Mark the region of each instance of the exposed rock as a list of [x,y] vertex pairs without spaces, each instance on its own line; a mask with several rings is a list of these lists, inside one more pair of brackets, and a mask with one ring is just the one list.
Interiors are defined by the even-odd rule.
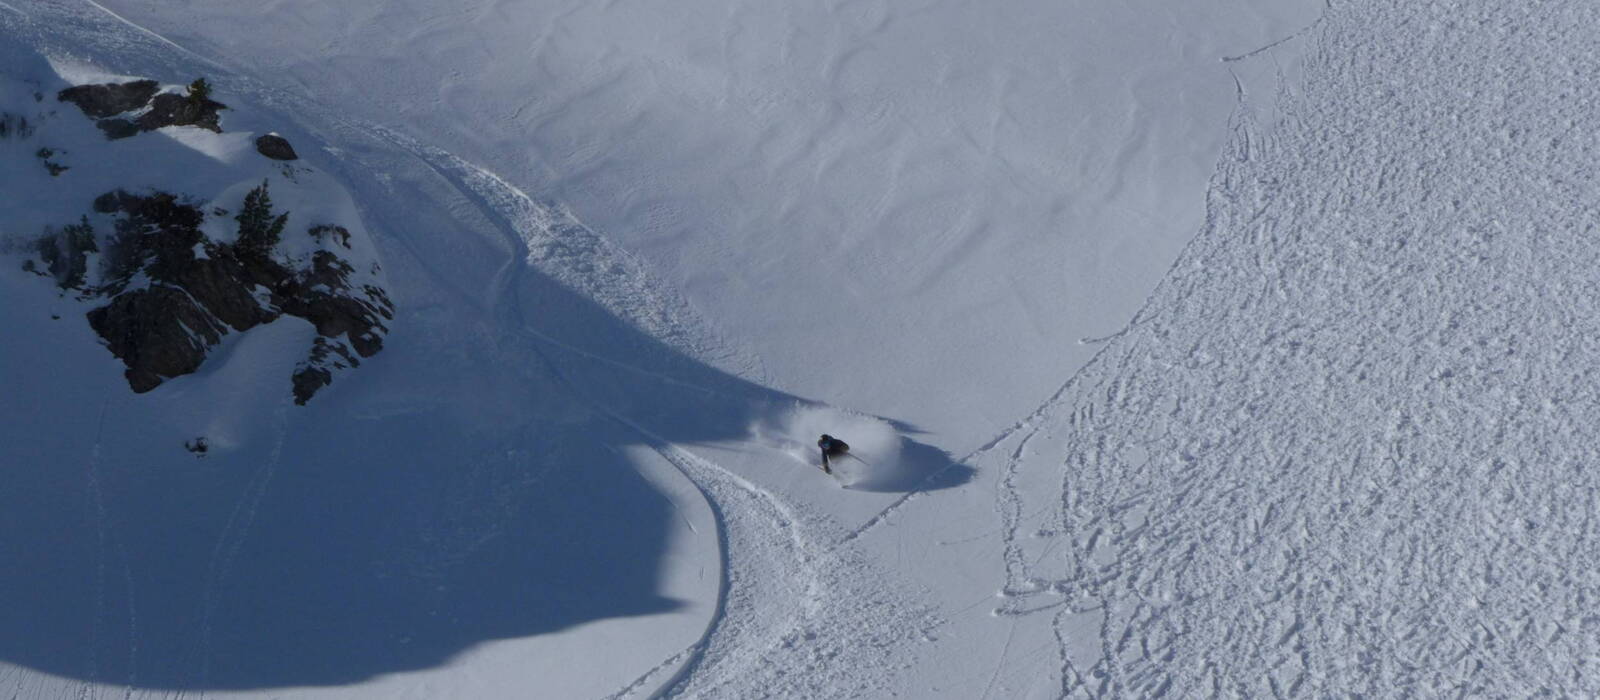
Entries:
[[92,310],[87,314],[90,325],[105,341],[109,350],[127,366],[125,376],[134,392],[142,393],[153,389],[166,379],[194,372],[204,360],[210,347],[219,342],[226,329],[185,290],[167,285],[153,285],[147,288],[128,291],[114,297],[109,304]]
[[109,140],[113,140],[130,137],[139,133],[139,127],[132,121],[120,118],[103,119],[96,122],[96,126],[104,132]]
[[350,232],[342,226],[326,225],[318,225],[310,228],[307,232],[322,245],[331,242],[337,243],[346,249],[350,249]]
[[41,147],[35,154],[50,174],[54,177],[70,169],[70,167],[50,159],[62,153],[47,147]]
[[332,370],[360,366],[359,360],[352,355],[348,347],[339,342],[330,342],[324,337],[319,337],[314,340],[312,349],[306,360],[298,365],[292,379],[296,404],[303,405],[321,388],[332,382]]
[[218,111],[226,106],[209,99],[196,100],[192,98],[170,93],[164,93],[156,96],[152,102],[150,110],[136,120],[136,124],[141,131],[150,131],[169,126],[195,126],[221,133]]
[[[125,377],[134,392],[148,392],[168,379],[197,371],[225,338],[292,315],[310,322],[316,334],[289,378],[296,403],[304,404],[337,376],[380,351],[395,309],[379,283],[377,263],[358,256],[359,269],[343,256],[352,251],[350,230],[329,223],[307,229],[316,246],[298,238],[287,252],[279,244],[290,213],[273,211],[265,180],[236,209],[237,235],[224,244],[200,230],[209,214],[216,224],[230,215],[220,206],[203,212],[196,203],[168,193],[113,190],[94,199],[98,235],[85,215],[78,224],[45,228],[44,236],[10,250],[23,254],[23,269],[47,278],[95,308],[85,314],[107,349],[125,365]],[[187,95],[166,91],[154,80],[74,86],[58,92],[58,101],[73,104],[112,141],[171,126],[193,126],[221,133],[219,111],[227,107],[211,98],[211,86],[202,77],[189,85]],[[32,138],[48,110],[37,115],[0,112],[0,139]],[[279,134],[264,134],[255,139],[261,155],[280,161],[298,160],[294,147]],[[63,150],[40,143],[26,147],[54,177],[69,170]],[[184,446],[200,456],[208,449],[203,437]],[[94,169],[96,162],[72,159],[73,167]],[[292,181],[298,168],[284,166],[282,176]]]
[[153,80],[140,80],[128,83],[81,85],[61,90],[57,96],[58,101],[76,104],[86,116],[96,119],[106,118],[145,107],[159,90],[159,84]]
[[[352,265],[328,250],[316,250],[305,269],[292,269],[273,259],[269,251],[209,241],[199,229],[204,213],[164,192],[142,197],[118,190],[96,198],[95,211],[119,215],[116,235],[108,247],[100,292],[112,300],[89,313],[91,324],[113,354],[126,363],[129,384],[137,393],[153,389],[166,379],[197,370],[207,354],[229,331],[241,332],[290,314],[311,321],[318,334],[306,360],[298,366],[291,380],[297,403],[305,403],[316,391],[332,381],[332,370],[355,366],[381,349],[387,321],[393,318],[393,306],[382,289],[368,284],[357,289],[351,284]],[[134,279],[148,280],[148,286],[136,287]]]
[[375,288],[364,289],[366,300],[351,294],[347,276],[353,271],[350,265],[330,252],[324,250],[314,252],[311,268],[298,274],[287,287],[282,307],[284,312],[312,321],[320,335],[332,338],[345,336],[352,347],[362,357],[370,357],[382,348],[382,333],[388,330],[379,318],[392,319],[393,306],[382,291]]
[[[58,92],[58,100],[76,104],[85,115],[97,120],[96,125],[112,140],[130,137],[144,131],[150,131],[169,126],[195,126],[221,133],[218,111],[227,108],[224,104],[202,97],[159,92],[159,84],[151,79],[120,84],[79,85]],[[139,115],[117,116],[142,111]]]
[[284,161],[291,161],[299,159],[297,153],[286,139],[276,134],[267,134],[258,137],[255,141],[255,146],[259,153],[268,158]]

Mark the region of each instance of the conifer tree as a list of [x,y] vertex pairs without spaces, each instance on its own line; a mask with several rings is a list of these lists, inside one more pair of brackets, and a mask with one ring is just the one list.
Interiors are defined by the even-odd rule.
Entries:
[[273,216],[267,181],[263,180],[260,186],[251,190],[246,196],[240,212],[235,218],[239,225],[237,240],[238,247],[244,252],[264,257],[268,255],[279,241],[289,213]]
[[203,105],[210,99],[212,89],[208,82],[204,77],[199,77],[192,82],[188,87],[188,93],[187,97],[190,102],[198,106]]

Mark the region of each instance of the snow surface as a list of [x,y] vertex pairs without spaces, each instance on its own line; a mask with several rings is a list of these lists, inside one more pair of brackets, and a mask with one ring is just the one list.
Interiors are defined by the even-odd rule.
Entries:
[[[0,686],[18,697],[566,697],[1596,696],[1593,444],[1594,117],[1598,8],[1582,2],[1071,3],[817,5],[440,2],[55,2],[7,0],[0,7],[0,70],[39,81],[118,74],[181,84],[203,73],[218,87],[227,133],[141,134],[130,146],[185,154],[200,190],[241,151],[238,134],[279,131],[348,198],[317,199],[361,217],[398,310],[385,350],[300,409],[277,378],[310,331],[290,318],[230,341],[221,362],[135,397],[71,300],[12,265],[0,266],[0,392],[12,409],[0,430]],[[104,183],[56,182],[25,157],[36,199],[0,201],[6,226],[29,232]],[[818,432],[846,438],[860,456],[831,481],[812,463]],[[198,460],[182,442],[214,435],[220,448]]]

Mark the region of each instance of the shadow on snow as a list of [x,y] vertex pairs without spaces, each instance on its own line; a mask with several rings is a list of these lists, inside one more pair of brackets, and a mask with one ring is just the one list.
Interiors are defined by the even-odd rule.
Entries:
[[[385,350],[301,408],[286,404],[288,374],[257,377],[219,355],[199,372],[135,397],[99,347],[103,365],[84,370],[81,354],[53,351],[50,337],[0,363],[0,392],[9,397],[53,397],[36,411],[14,411],[0,437],[0,660],[64,677],[159,689],[238,689],[349,684],[384,674],[434,667],[481,642],[550,633],[595,620],[671,612],[683,605],[656,591],[674,506],[636,470],[631,454],[657,443],[741,440],[749,426],[795,404],[797,398],[756,385],[678,353],[588,300],[521,264],[498,213],[448,174],[348,126],[323,124],[316,132],[279,129],[298,144],[338,142],[341,160],[322,164],[350,183],[381,248],[400,312]],[[947,488],[966,482],[972,473],[937,449],[907,440],[905,477],[876,490]],[[90,342],[86,328],[35,320],[46,312],[6,304],[0,321],[59,331],[63,348]],[[113,56],[118,70],[186,80],[182,66],[149,53]],[[183,451],[181,443],[204,433],[216,447],[203,459]],[[498,288],[487,280],[496,269],[508,276]]]

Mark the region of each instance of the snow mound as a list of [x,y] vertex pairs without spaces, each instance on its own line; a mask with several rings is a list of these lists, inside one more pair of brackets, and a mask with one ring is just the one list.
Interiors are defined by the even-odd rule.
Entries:
[[890,423],[882,419],[849,410],[820,405],[800,405],[780,414],[773,422],[755,425],[751,431],[756,439],[777,447],[799,460],[813,464],[820,462],[820,453],[815,444],[820,435],[828,434],[844,441],[851,447],[849,457],[833,461],[835,474],[847,485],[871,488],[883,488],[906,481],[908,468],[902,459],[903,438]]

